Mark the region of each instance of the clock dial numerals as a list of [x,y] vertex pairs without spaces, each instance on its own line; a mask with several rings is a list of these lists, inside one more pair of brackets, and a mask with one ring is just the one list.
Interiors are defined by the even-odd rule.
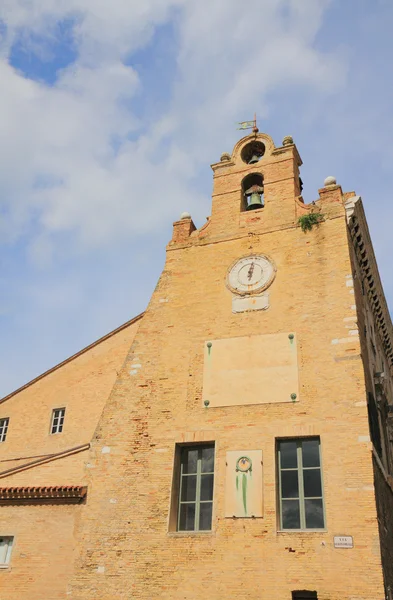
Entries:
[[267,287],[273,280],[275,274],[275,270],[273,265],[267,257],[258,255],[254,255],[240,259],[230,268],[227,278],[227,285],[231,291],[242,295],[255,293],[261,291]]

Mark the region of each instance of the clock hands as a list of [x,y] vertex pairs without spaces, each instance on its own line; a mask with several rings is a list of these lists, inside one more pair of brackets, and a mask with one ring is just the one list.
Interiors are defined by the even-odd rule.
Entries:
[[252,294],[264,288],[268,287],[274,278],[274,269],[272,264],[263,256],[249,256],[238,260],[229,271],[227,279],[227,285],[231,291],[237,294]]
[[252,262],[248,271],[248,280],[251,280],[253,274],[254,268],[254,262]]

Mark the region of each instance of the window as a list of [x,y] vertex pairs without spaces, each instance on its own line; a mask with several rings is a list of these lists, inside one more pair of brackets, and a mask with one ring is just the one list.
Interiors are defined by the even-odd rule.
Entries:
[[368,415],[370,434],[371,440],[378,455],[382,460],[382,441],[380,428],[378,411],[376,403],[374,397],[372,393],[368,393]]
[[299,529],[303,530],[324,528],[324,512],[320,454],[320,443],[319,438],[307,438],[299,440],[283,440],[278,443],[279,498],[280,502],[280,529]]
[[0,568],[4,568],[4,567],[8,566],[10,559],[13,541],[14,538],[10,536],[0,536]]
[[205,445],[199,446],[182,447],[180,455],[180,475],[179,498],[177,525],[177,531],[202,531],[211,530],[212,520],[213,491],[214,477],[214,445]]
[[65,408],[57,408],[59,409],[54,409],[52,415],[51,434],[54,434],[61,433],[63,429],[64,420],[65,412]]
[[4,442],[6,439],[7,432],[8,430],[9,418],[4,418],[0,419],[0,442]]
[[292,600],[318,600],[317,593],[316,591],[311,591],[304,590],[300,591],[293,591],[292,594]]

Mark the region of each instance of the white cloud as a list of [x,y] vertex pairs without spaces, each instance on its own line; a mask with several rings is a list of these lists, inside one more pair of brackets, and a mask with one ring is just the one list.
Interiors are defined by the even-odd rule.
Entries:
[[[11,243],[22,236],[31,261],[42,268],[40,275],[30,267],[27,280],[12,281],[8,300],[2,301],[2,307],[14,329],[2,363],[4,392],[43,370],[130,316],[143,308],[142,291],[146,298],[162,264],[144,265],[133,256],[103,259],[105,253],[116,255],[114,247],[142,234],[150,245],[158,234],[184,210],[189,210],[200,226],[210,209],[210,199],[201,193],[197,176],[225,150],[230,151],[236,138],[235,122],[251,118],[255,110],[265,118],[271,109],[270,94],[280,89],[289,94],[295,89],[305,89],[310,97],[316,94],[327,97],[342,86],[347,72],[337,56],[316,50],[314,42],[330,0],[249,0],[246,6],[237,0],[143,0],[2,0],[1,17],[8,27],[0,44],[0,208],[0,243]],[[144,102],[145,89],[133,53],[153,42],[156,28],[170,22],[176,42],[175,72],[163,78],[169,100],[148,123],[140,121],[135,107]],[[71,27],[76,61],[58,74],[54,85],[28,79],[10,65],[10,51],[15,42],[44,59],[49,56],[64,21]],[[139,285],[124,277],[126,269],[139,274]],[[24,364],[24,373],[13,374],[6,364]],[[102,261],[92,268],[91,248]],[[23,355],[20,339],[29,340]],[[65,275],[52,265],[63,267]]]
[[[230,151],[240,132],[235,132],[235,122],[250,119],[257,110],[261,129],[270,133],[294,125],[296,130],[281,131],[304,139],[298,150],[307,155],[305,184],[316,198],[318,185],[331,172],[370,202],[370,222],[389,290],[388,272],[391,248],[388,168],[392,162],[390,105],[392,100],[391,67],[379,59],[391,53],[389,26],[392,9],[388,0],[380,0],[372,10],[366,0],[360,1],[357,12],[338,0],[223,0],[1,0],[0,33],[0,245],[22,240],[21,247],[28,250],[30,260],[41,267],[39,274],[30,265],[22,276],[15,271],[23,262],[16,254],[1,272],[0,315],[13,325],[11,334],[2,336],[4,347],[0,380],[5,391],[63,358],[143,308],[160,269],[165,243],[160,237],[160,257],[156,239],[183,210],[189,210],[199,226],[210,210],[210,199],[199,190],[209,188],[199,178],[224,150]],[[158,85],[165,87],[165,109],[155,97],[156,113],[150,121],[140,121],[138,108],[147,96],[135,51],[155,42],[156,29],[169,22],[174,31],[175,63]],[[10,52],[15,43],[44,60],[51,58],[63,26],[70,28],[76,61],[60,72],[54,85],[28,79],[10,65]],[[11,373],[14,364],[23,365],[21,375]],[[279,92],[281,100],[278,118],[274,104]],[[141,265],[135,257],[138,250],[148,264]],[[134,279],[123,276],[129,269]],[[138,245],[131,243],[139,235]],[[329,53],[320,48],[334,48]]]
[[[74,232],[76,240],[83,246],[106,244],[119,236],[154,231],[162,222],[175,217],[186,206],[200,217],[201,197],[190,182],[198,166],[221,153],[222,134],[235,119],[248,118],[256,106],[267,113],[266,95],[278,86],[306,85],[313,89],[330,90],[338,85],[342,71],[333,57],[324,56],[313,49],[312,42],[320,25],[326,0],[306,0],[301,4],[288,0],[250,0],[246,11],[237,0],[188,2],[177,0],[150,0],[144,3],[126,0],[70,0],[66,3],[58,0],[7,1],[2,12],[7,28],[7,41],[22,38],[28,46],[30,34],[34,33],[34,51],[38,37],[50,45],[59,21],[72,18],[78,56],[76,62],[60,73],[54,86],[28,80],[9,65],[6,56],[0,64],[3,92],[0,98],[0,133],[7,142],[0,147],[0,186],[2,202],[6,204],[9,223],[3,223],[3,228],[14,236],[27,229],[33,220],[36,227],[35,256],[40,256],[39,247],[47,247],[49,238],[62,231]],[[143,94],[137,72],[122,61],[148,42],[157,26],[173,16],[175,8],[179,36],[178,73],[173,89],[173,102],[167,114],[161,115],[138,138],[138,121],[130,108],[136,93]]]

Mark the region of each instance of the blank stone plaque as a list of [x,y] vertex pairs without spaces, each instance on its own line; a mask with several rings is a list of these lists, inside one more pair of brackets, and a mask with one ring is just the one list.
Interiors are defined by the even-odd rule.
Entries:
[[292,333],[273,334],[239,337],[206,341],[204,351],[203,404],[212,407],[257,404],[294,402],[299,400],[297,343],[296,334]]

